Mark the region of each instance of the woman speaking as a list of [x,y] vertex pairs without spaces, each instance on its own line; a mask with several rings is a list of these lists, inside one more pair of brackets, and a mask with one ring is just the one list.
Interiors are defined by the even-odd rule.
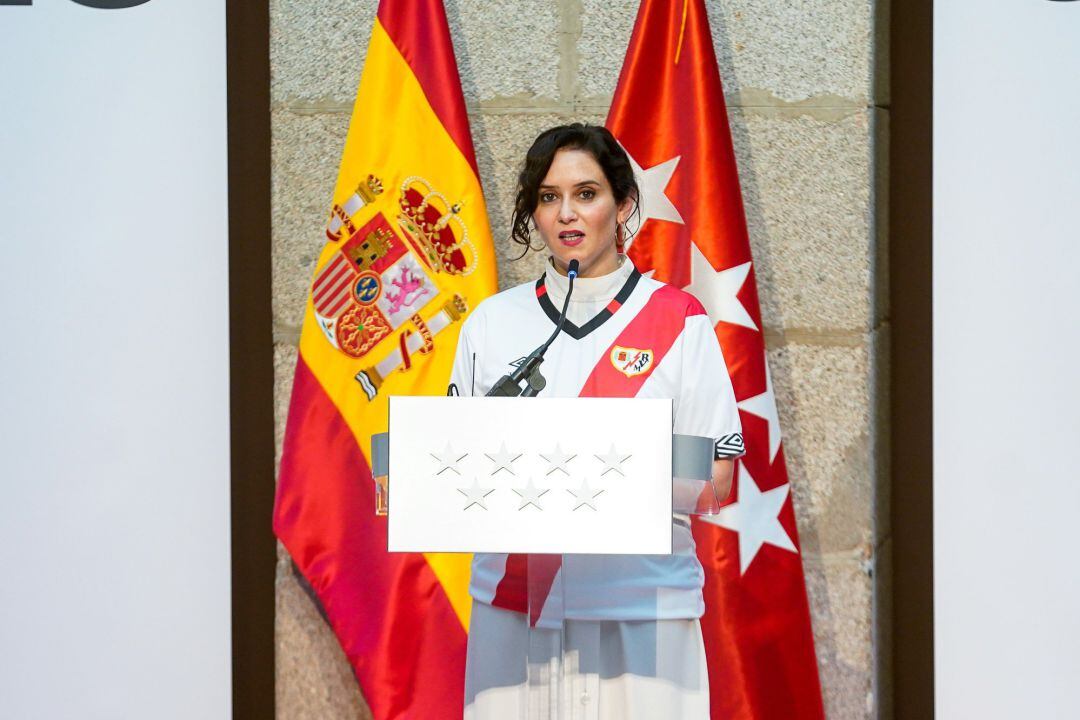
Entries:
[[[512,221],[512,238],[529,250],[537,234],[550,258],[540,278],[485,299],[463,324],[451,379],[460,394],[483,396],[513,368],[524,352],[543,343],[554,331],[573,282],[564,324],[546,352],[544,397],[620,397],[669,398],[673,401],[674,433],[717,439],[712,481],[719,497],[727,496],[741,432],[733,390],[713,327],[701,304],[690,295],[640,274],[622,251],[629,239],[625,224],[636,214],[640,195],[628,156],[604,127],[573,124],[544,130],[529,148],[520,174]],[[473,599],[466,674],[465,717],[475,720],[535,717],[632,718],[709,718],[709,686],[699,618],[703,615],[702,576],[687,516],[674,515],[672,555],[578,555],[527,557],[502,554],[476,554],[469,591]],[[544,583],[530,582],[529,573],[550,575]],[[628,363],[626,349],[646,350]],[[567,276],[574,260],[578,277]]]

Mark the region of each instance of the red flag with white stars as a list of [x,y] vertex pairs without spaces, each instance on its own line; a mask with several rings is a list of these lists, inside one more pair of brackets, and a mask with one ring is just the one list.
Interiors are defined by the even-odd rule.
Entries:
[[747,454],[738,460],[732,496],[718,515],[693,520],[698,553],[706,572],[704,592],[707,610],[702,620],[709,670],[713,719],[817,720],[824,715],[797,531],[772,385],[766,358],[754,269],[722,87],[703,0],[643,0],[606,124],[632,157],[641,190],[641,220],[627,253],[642,272],[693,293],[702,301],[715,326],[740,409]]

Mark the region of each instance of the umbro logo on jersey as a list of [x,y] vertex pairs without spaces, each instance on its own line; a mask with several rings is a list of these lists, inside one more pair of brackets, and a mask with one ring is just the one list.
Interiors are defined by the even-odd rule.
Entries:
[[650,349],[629,348],[616,345],[611,352],[610,358],[613,366],[628,377],[631,377],[645,373],[651,368],[654,357],[654,352]]

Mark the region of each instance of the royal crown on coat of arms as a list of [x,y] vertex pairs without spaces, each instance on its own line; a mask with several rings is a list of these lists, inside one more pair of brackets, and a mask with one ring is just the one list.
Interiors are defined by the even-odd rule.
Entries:
[[[446,272],[451,275],[467,276],[475,270],[478,256],[459,215],[461,203],[450,203],[443,194],[433,189],[428,181],[418,176],[411,176],[402,183],[399,201],[400,211],[397,221],[411,247],[434,273]],[[460,235],[460,241],[450,226],[455,225]]]

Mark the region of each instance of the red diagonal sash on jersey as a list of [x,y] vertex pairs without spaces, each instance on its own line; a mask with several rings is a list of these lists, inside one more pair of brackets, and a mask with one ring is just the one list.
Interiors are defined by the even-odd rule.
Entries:
[[[665,285],[655,291],[638,314],[619,335],[601,357],[582,387],[578,397],[635,397],[647,379],[664,358],[684,328],[686,317],[705,314],[704,308],[696,298],[673,287]],[[529,611],[531,624],[535,626],[561,564],[561,555],[509,554],[504,573],[498,585],[491,605],[519,612]],[[618,346],[651,351],[650,367],[644,372],[630,375],[616,367],[611,355]],[[530,596],[535,602],[529,603]]]
[[[705,309],[696,298],[671,286],[665,285],[655,291],[645,306],[620,334],[594,368],[579,394],[580,397],[635,397],[645,381],[670,349],[675,340],[683,330],[686,317],[705,314]],[[650,371],[630,376],[617,368],[610,358],[615,346],[651,350],[653,354]]]

